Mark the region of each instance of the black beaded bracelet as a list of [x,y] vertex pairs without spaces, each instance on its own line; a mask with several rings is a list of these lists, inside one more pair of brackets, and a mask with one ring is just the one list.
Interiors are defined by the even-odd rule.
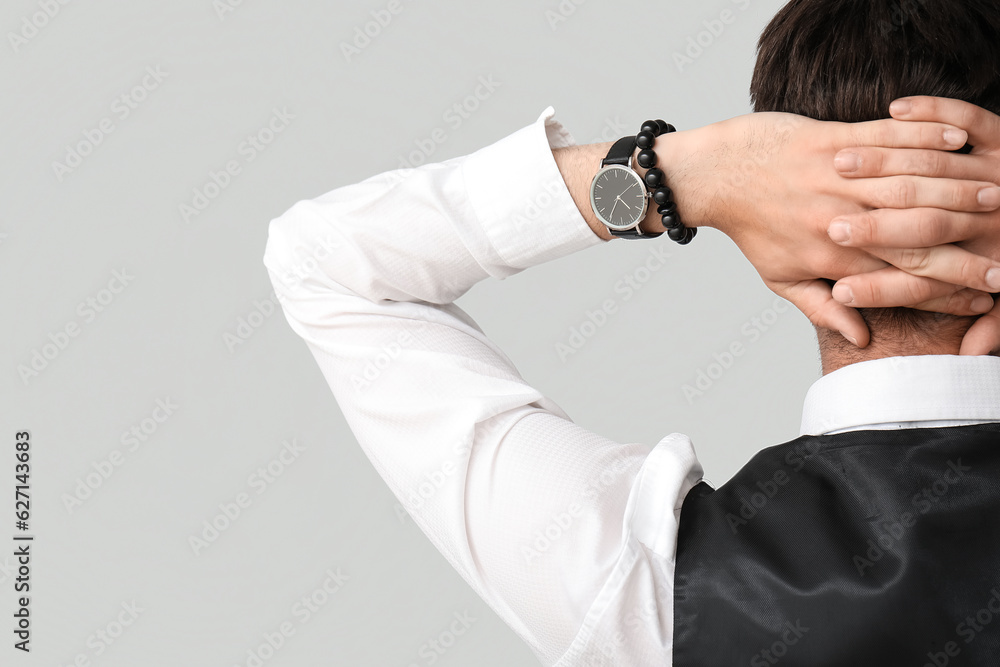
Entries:
[[640,149],[637,159],[638,164],[647,170],[644,180],[653,200],[658,206],[657,212],[661,215],[661,222],[666,229],[670,239],[682,245],[690,243],[697,233],[697,228],[686,227],[681,220],[672,192],[665,182],[665,173],[657,167],[657,155],[653,149],[656,137],[660,135],[675,132],[676,128],[662,119],[645,121],[636,137],[636,144]]

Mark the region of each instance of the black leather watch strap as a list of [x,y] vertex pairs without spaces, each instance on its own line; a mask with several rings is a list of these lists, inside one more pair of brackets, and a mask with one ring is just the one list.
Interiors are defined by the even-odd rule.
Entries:
[[638,228],[638,227],[626,230],[619,231],[608,228],[611,235],[621,238],[632,239],[648,239],[655,238],[662,235],[663,232],[658,233],[640,234]]
[[602,162],[602,167],[614,164],[625,166],[629,166],[630,159],[636,148],[636,136],[625,136],[614,143],[607,156]]

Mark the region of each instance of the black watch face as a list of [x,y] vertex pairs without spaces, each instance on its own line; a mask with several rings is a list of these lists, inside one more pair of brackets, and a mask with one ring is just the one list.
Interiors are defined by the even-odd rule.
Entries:
[[591,189],[591,201],[593,209],[601,221],[613,229],[622,230],[630,228],[645,217],[647,201],[646,196],[646,187],[635,171],[621,165],[611,165],[601,169],[593,181]]

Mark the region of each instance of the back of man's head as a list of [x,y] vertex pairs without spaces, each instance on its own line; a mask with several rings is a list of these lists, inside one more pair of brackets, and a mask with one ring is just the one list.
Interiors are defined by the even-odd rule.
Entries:
[[[754,110],[795,113],[821,120],[860,122],[890,117],[888,109],[893,99],[913,95],[928,95],[961,99],[1000,114],[1000,0],[792,0],[778,13],[761,35],[751,89]],[[944,315],[906,308],[859,308],[871,332],[872,345],[904,355],[912,345],[942,340],[959,340],[976,318]],[[826,338],[846,352],[852,347],[839,336]]]

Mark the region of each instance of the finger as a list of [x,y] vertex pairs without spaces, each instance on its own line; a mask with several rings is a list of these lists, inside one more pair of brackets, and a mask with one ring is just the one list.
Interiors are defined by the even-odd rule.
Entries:
[[973,239],[993,230],[995,223],[989,214],[959,212],[933,208],[917,208],[913,209],[879,209],[841,216],[833,220],[828,228],[828,233],[831,239],[842,246],[860,248],[877,247],[898,248],[927,247]]
[[884,269],[850,276],[837,281],[832,289],[832,296],[841,303],[857,308],[872,308],[907,307],[959,315],[973,315],[985,313],[993,307],[993,300],[989,293],[970,289],[928,278],[909,274],[895,267],[889,267]]
[[988,292],[1000,292],[1000,264],[988,258],[950,244],[925,248],[868,248],[869,253],[910,274],[932,278],[945,282]]
[[861,191],[861,200],[872,208],[906,208],[929,207],[958,211],[979,212],[991,211],[1000,207],[1000,188],[990,182],[968,181],[912,176],[888,176],[888,177],[868,179],[856,181],[857,186]]
[[983,355],[994,354],[1000,351],[1000,299],[990,312],[979,317],[965,334],[960,349],[959,355]]
[[771,289],[791,302],[816,326],[838,332],[853,344],[863,348],[869,344],[870,335],[865,321],[856,309],[842,304],[833,299],[830,286],[822,280],[808,280],[794,283],[782,283],[768,284]]
[[864,122],[842,124],[840,137],[843,146],[877,146],[887,148],[910,148],[944,150],[959,150],[968,142],[968,133],[960,126],[937,122],[905,122],[891,118]]
[[835,157],[834,166],[842,176],[853,178],[868,178],[898,175],[909,175],[929,177],[944,177],[953,179],[981,181],[985,182],[992,181],[996,174],[991,158],[980,155],[966,155],[937,150],[901,149],[891,149],[876,147],[855,147],[841,150]]
[[992,296],[975,290],[963,289],[950,294],[908,306],[908,308],[941,314],[952,315],[965,317],[970,316],[978,316],[990,310],[995,304]]
[[933,121],[948,124],[966,130],[968,134],[968,141],[976,148],[975,152],[996,148],[1000,131],[1000,117],[982,108],[964,101],[939,97],[921,96],[911,96],[894,101],[890,107],[890,113],[894,118],[909,121]]

